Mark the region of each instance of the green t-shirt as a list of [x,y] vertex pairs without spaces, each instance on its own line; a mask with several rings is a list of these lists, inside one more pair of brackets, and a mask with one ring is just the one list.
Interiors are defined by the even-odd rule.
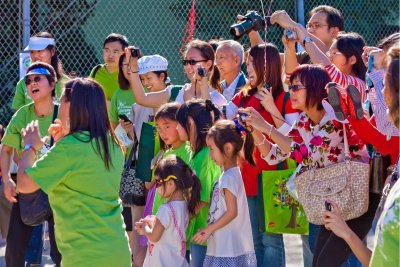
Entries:
[[131,106],[135,103],[135,99],[132,90],[130,89],[125,90],[121,89],[117,89],[111,99],[111,105],[109,111],[109,117],[111,122],[118,123],[119,118],[118,117],[119,114],[123,114],[128,116],[131,110]]
[[[190,164],[191,152],[190,144],[189,142],[185,142],[175,150],[171,148],[167,150],[166,151],[163,155],[163,159],[169,155],[173,154],[181,158],[186,164]],[[161,204],[167,203],[167,199],[162,199],[159,194],[157,190],[156,190],[153,204],[152,215],[156,215],[159,208]]]
[[371,267],[392,266],[398,266],[400,259],[400,230],[399,232],[400,224],[400,180],[395,183],[386,200],[383,211],[377,225],[375,237],[375,245],[374,247],[370,265]]
[[[17,84],[15,93],[12,104],[12,109],[17,110],[23,106],[27,104],[32,103],[32,99],[29,96],[27,92],[27,87],[26,87],[24,79],[21,79]],[[56,83],[55,88],[55,92],[57,101],[59,101],[62,94],[63,85],[71,78],[65,75]]]
[[96,71],[97,66],[92,70],[89,76],[97,81],[103,88],[105,94],[106,100],[110,101],[113,95],[118,88],[120,88],[118,80],[118,71],[111,73],[108,72],[106,68],[106,64],[100,66],[94,76],[95,69]]
[[[210,202],[212,188],[214,181],[218,179],[221,174],[221,170],[219,166],[212,160],[209,154],[209,148],[204,146],[191,161],[191,167],[199,178],[201,185],[200,199],[204,202]],[[208,226],[207,222],[208,218],[209,205],[205,205],[196,216],[191,219],[186,233],[188,242],[192,242],[192,237],[196,234],[198,230],[204,228]]]
[[40,159],[35,162],[26,172],[48,196],[54,214],[56,242],[62,256],[62,267],[91,266],[115,266],[130,267],[130,251],[121,213],[122,209],[119,197],[120,178],[123,167],[124,156],[122,151],[109,136],[110,156],[112,165],[108,171],[105,167],[104,163],[94,149],[95,141],[89,142],[88,132],[66,136],[57,142],[51,150]]
[[[2,141],[3,144],[16,149],[17,153],[20,155],[22,154],[23,146],[22,130],[26,127],[28,123],[32,122],[34,120],[38,120],[39,125],[39,129],[41,137],[49,136],[48,131],[49,126],[52,122],[53,116],[53,112],[49,115],[45,117],[40,117],[36,116],[34,109],[34,103],[30,103],[22,107],[14,114],[9,123],[7,127],[4,135]],[[39,157],[47,152],[50,147],[50,139],[39,152]]]

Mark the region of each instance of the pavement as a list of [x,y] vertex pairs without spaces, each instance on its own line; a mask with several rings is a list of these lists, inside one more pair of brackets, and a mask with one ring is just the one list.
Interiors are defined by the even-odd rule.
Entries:
[[[286,258],[286,267],[303,267],[302,245],[300,235],[284,235],[285,250]],[[46,267],[50,267],[55,266],[52,261],[49,255],[50,249],[48,239],[46,239],[42,259],[42,266]],[[0,244],[0,267],[6,267],[5,262],[5,244]]]

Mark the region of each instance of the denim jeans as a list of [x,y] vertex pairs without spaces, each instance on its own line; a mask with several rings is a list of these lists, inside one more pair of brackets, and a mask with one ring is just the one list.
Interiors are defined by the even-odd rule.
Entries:
[[319,232],[321,226],[310,223],[309,226],[309,235],[303,235],[301,236],[303,245],[303,255],[304,267],[311,267],[312,265],[313,258],[313,254],[315,250],[315,247]]
[[191,257],[190,266],[193,267],[202,267],[204,262],[205,256],[206,256],[207,246],[200,245],[192,243],[190,243],[190,253]]
[[43,239],[43,224],[34,227],[30,241],[28,247],[25,252],[25,260],[27,263],[34,264],[40,264],[41,262],[42,257]]
[[266,267],[270,266],[275,267],[285,266],[285,252],[284,247],[283,238],[282,234],[275,234],[267,233],[260,231],[259,222],[259,215],[257,204],[257,196],[249,196],[247,198],[250,218],[253,238],[254,247],[257,260],[257,266],[262,267],[260,266]]

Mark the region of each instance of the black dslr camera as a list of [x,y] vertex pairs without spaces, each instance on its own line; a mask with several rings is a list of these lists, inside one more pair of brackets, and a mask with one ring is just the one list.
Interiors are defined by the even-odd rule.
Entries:
[[240,38],[245,34],[246,34],[252,30],[258,31],[259,30],[265,26],[267,22],[267,26],[270,26],[270,17],[266,17],[264,18],[255,11],[250,11],[252,12],[247,13],[242,20],[238,23],[234,24],[230,26],[230,32],[234,37],[235,41],[236,40]]
[[137,58],[140,56],[140,50],[139,48],[131,47],[130,46],[131,55],[132,57]]

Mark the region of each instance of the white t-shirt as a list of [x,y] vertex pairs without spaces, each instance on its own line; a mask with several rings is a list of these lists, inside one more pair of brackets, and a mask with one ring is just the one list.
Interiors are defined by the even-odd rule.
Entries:
[[[225,106],[227,102],[225,98],[225,97],[216,90],[210,87],[209,89],[211,101],[216,107],[220,109],[224,104]],[[181,90],[179,92],[175,100],[177,102],[181,104],[182,104],[185,102],[184,97],[184,92],[190,89],[191,84],[185,84]],[[171,89],[169,88],[165,89],[168,90],[171,96]]]
[[[155,243],[149,242],[146,257],[143,266],[154,267],[162,267],[175,266],[180,267],[185,266],[189,266],[185,258],[186,248],[186,237],[185,233],[188,225],[189,215],[186,201],[170,201],[160,206],[156,216],[164,227],[165,229],[159,241]],[[172,207],[176,220],[174,223],[172,212],[170,207]],[[178,228],[181,228],[181,236],[179,233]],[[182,244],[182,237],[182,236],[184,241]]]
[[215,257],[236,257],[248,254],[254,254],[254,250],[252,234],[246,195],[241,173],[239,167],[233,167],[223,172],[222,176],[214,183],[212,196],[210,204],[209,213],[208,224],[214,223],[217,220],[227,211],[226,201],[223,189],[228,189],[237,199],[237,204],[238,212],[236,217],[229,223],[212,234],[208,240],[207,253],[205,255]]

